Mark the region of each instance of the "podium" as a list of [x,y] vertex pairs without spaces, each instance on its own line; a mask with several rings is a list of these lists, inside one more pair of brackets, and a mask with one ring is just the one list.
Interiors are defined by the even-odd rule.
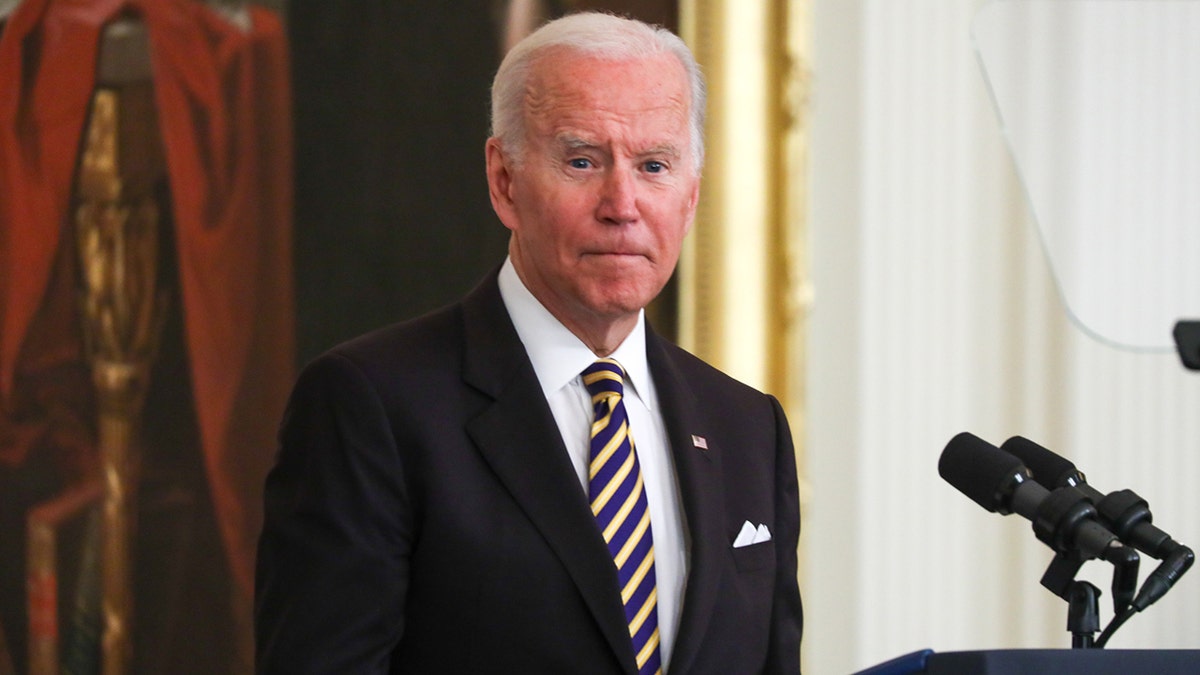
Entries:
[[1118,650],[1084,649],[1019,649],[953,652],[939,653],[926,649],[901,656],[859,672],[855,675],[1026,675],[1030,673],[1053,673],[1057,675],[1127,675],[1135,673],[1152,673],[1156,675],[1193,675],[1200,672],[1200,650]]

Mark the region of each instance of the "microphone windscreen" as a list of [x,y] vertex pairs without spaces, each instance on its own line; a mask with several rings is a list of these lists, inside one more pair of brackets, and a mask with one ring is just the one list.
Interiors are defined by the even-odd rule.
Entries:
[[942,478],[988,511],[1008,513],[1007,500],[1015,483],[1014,476],[1022,474],[1025,468],[1019,459],[969,432],[961,432],[951,439],[943,451],[939,461],[938,470]]
[[1058,487],[1063,487],[1082,480],[1082,475],[1071,461],[1030,440],[1020,436],[1014,436],[1003,443],[1001,449],[1018,458],[1032,473],[1035,480],[1044,487],[1051,490]]

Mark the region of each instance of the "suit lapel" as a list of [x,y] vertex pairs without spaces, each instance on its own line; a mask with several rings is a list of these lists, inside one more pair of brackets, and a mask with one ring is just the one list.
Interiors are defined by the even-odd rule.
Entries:
[[524,348],[504,307],[494,273],[463,302],[466,335],[464,381],[493,398],[493,403],[467,425],[467,430],[490,466],[566,568],[620,662],[631,669],[630,643],[622,606],[613,589],[617,587],[616,572],[569,459],[556,424]]
[[688,673],[699,651],[717,595],[721,572],[721,559],[728,553],[724,526],[724,498],[721,477],[721,450],[707,437],[707,449],[698,448],[694,436],[706,437],[706,425],[696,395],[668,353],[666,341],[647,330],[647,353],[675,466],[690,542],[688,573],[679,629],[670,663],[670,671]]

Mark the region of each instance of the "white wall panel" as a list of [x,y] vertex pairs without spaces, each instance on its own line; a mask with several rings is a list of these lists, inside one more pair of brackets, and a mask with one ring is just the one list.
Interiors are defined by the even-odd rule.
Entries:
[[[805,656],[808,673],[848,672],[909,651],[1068,646],[1064,604],[1037,583],[1052,553],[1035,539],[1027,521],[987,513],[938,478],[936,464],[944,444],[958,431],[969,430],[997,444],[1012,434],[1024,435],[1073,458],[1103,490],[1131,487],[1150,500],[1157,522],[1188,544],[1200,543],[1200,457],[1200,374],[1185,373],[1174,356],[1120,353],[1081,334],[1066,318],[993,114],[970,43],[970,22],[980,3],[972,0],[815,0],[810,181],[810,257],[815,296],[810,322],[807,380],[809,424],[806,473],[813,490],[802,543],[806,611]],[[1161,603],[1129,622],[1112,644],[1124,647],[1200,647],[1200,573],[1194,573]],[[1108,571],[1091,562],[1084,570],[1103,588],[1102,619],[1111,617]],[[1143,577],[1156,563],[1143,560]]]

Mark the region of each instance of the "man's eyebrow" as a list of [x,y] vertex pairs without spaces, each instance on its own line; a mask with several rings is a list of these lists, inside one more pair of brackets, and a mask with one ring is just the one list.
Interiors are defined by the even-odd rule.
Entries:
[[662,156],[676,158],[682,155],[682,150],[675,144],[667,143],[652,146],[640,152],[638,156]]
[[[560,134],[556,139],[558,146],[566,151],[587,150],[605,150],[601,145],[593,141],[574,134]],[[674,159],[683,155],[681,148],[676,144],[668,142],[649,146],[637,152],[636,156],[641,158],[652,157],[664,157]]]
[[572,134],[562,134],[557,137],[557,143],[562,147],[568,150],[589,149],[594,149],[599,147],[597,143]]

